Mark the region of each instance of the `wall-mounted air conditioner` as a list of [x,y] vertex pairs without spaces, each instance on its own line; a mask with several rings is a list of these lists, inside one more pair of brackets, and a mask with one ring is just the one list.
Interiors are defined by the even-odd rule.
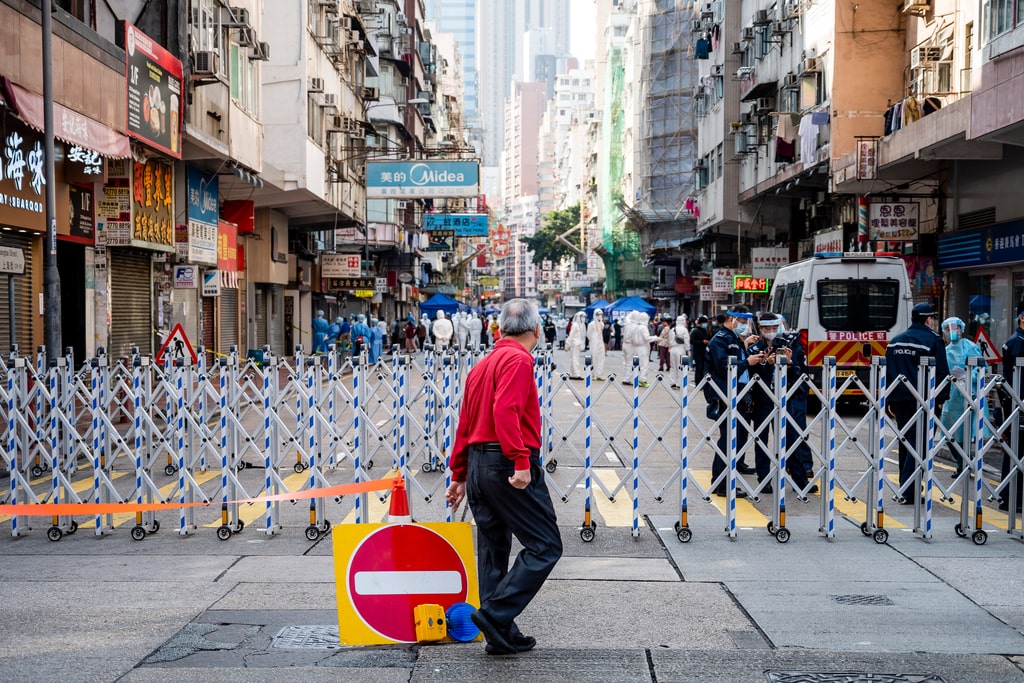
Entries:
[[911,49],[910,65],[912,69],[928,67],[941,60],[942,54],[942,48],[938,46],[918,46]]
[[732,43],[732,47],[731,54],[741,54],[745,51],[742,43],[738,42]]
[[816,57],[805,57],[803,60],[803,66],[802,71],[806,73],[815,73],[820,71],[820,60]]
[[928,13],[932,8],[930,0],[904,0],[902,7],[902,12],[905,14],[917,16],[922,16]]
[[711,66],[711,74],[714,76],[721,76],[723,73],[723,65],[719,64],[716,64]]
[[340,115],[330,115],[326,117],[326,126],[327,132],[344,132],[344,117]]
[[337,104],[337,96],[333,93],[323,93],[321,101],[321,107],[326,108],[336,108]]
[[753,23],[756,25],[767,25],[770,21],[769,14],[767,10],[763,9],[758,9],[760,10],[756,10]]
[[742,41],[752,41],[754,38],[754,28],[749,26],[742,29]]
[[362,99],[367,102],[374,101],[379,101],[380,95],[379,88],[375,87],[362,87]]
[[768,97],[764,97],[756,99],[755,105],[758,112],[764,112],[773,111],[775,108],[774,98]]
[[309,79],[308,92],[313,93],[322,93],[324,90],[324,78],[313,77]]
[[783,80],[783,89],[789,89],[798,87],[799,83],[799,79],[797,75],[790,73],[785,76]]
[[338,0],[318,0],[318,4],[326,13],[333,14],[338,14]]
[[788,25],[784,22],[780,21],[773,21],[770,25],[770,30],[771,34],[775,35],[779,35],[790,32]]
[[213,76],[217,74],[219,70],[219,54],[215,51],[198,51],[193,54],[193,63],[192,74],[195,76]]

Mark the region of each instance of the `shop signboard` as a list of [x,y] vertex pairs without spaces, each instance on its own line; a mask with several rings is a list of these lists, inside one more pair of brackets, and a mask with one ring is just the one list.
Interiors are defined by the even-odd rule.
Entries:
[[427,232],[452,230],[455,237],[485,237],[488,233],[488,216],[484,214],[424,214],[423,219],[423,229]]
[[129,22],[124,22],[125,49],[127,64],[127,133],[132,137],[175,158],[181,159],[180,139],[180,120],[183,71],[181,61],[151,38]]
[[179,250],[183,251],[186,262],[216,267],[218,259],[217,247],[218,237],[218,184],[216,175],[207,173],[196,167],[189,165],[187,169],[186,187],[188,203],[187,216],[187,226],[184,249],[178,244]]
[[869,210],[869,241],[898,242],[916,241],[919,236],[919,202],[878,202],[872,201]]
[[712,274],[712,291],[724,293],[733,293],[734,277],[736,273],[735,269],[721,268],[715,268]]
[[367,198],[421,198],[444,197],[476,197],[479,193],[479,165],[477,161],[367,161],[366,166],[366,186]]
[[751,275],[756,278],[774,278],[779,268],[789,263],[789,251],[788,247],[764,247],[764,248],[751,248]]
[[328,278],[359,278],[361,274],[361,255],[355,254],[322,253],[320,256],[321,262],[321,277]]

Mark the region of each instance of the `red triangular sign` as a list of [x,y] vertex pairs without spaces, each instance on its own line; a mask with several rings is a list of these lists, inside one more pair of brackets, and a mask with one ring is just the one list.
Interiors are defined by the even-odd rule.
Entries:
[[984,327],[979,327],[977,333],[975,334],[974,341],[980,348],[987,363],[992,364],[1002,363],[999,347],[993,345]]
[[155,362],[161,366],[164,362],[165,354],[172,361],[186,358],[186,352],[193,365],[197,364],[198,358],[183,329],[182,325],[179,323],[175,325],[170,334],[161,346],[155,357]]

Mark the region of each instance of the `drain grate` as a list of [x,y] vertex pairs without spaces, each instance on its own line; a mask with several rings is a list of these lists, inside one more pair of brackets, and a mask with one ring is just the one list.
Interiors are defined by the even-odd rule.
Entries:
[[896,604],[885,595],[845,594],[847,595],[828,595],[827,597],[840,604],[847,605],[876,606],[891,606]]
[[768,671],[765,676],[770,683],[945,683],[944,679],[936,675],[924,674],[897,674],[858,672],[827,672],[785,671]]
[[340,649],[340,640],[339,627],[331,625],[295,625],[282,628],[272,639],[271,647],[287,649]]

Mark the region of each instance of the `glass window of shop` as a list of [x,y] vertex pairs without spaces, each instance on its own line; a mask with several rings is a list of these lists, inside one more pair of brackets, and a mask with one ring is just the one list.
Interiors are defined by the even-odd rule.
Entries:
[[1024,271],[980,274],[968,276],[969,291],[967,328],[971,339],[976,337],[979,329],[983,328],[994,346],[1001,347],[1013,330],[1017,307],[1024,298]]

